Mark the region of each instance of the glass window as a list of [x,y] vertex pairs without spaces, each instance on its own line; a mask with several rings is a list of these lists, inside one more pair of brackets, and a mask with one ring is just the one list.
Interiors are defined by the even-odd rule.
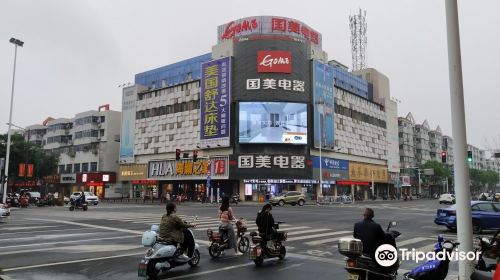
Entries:
[[476,211],[489,212],[496,212],[495,207],[494,209],[493,204],[489,203],[480,203],[482,204],[477,204],[478,210]]
[[58,174],[63,174],[64,172],[64,170],[65,166],[63,165],[58,165]]
[[96,172],[97,170],[97,162],[91,162],[90,165],[90,171],[92,172]]
[[74,172],[76,173],[80,172],[80,164],[78,163],[77,165],[75,162],[74,167]]
[[72,173],[72,164],[67,164],[66,167],[66,173]]
[[89,164],[87,163],[82,163],[82,172],[88,172],[89,170]]

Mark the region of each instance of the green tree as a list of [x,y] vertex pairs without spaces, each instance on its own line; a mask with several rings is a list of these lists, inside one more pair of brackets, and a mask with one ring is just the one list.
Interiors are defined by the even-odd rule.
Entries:
[[[34,178],[41,178],[47,175],[54,174],[57,168],[58,161],[58,157],[45,151],[36,145],[25,141],[23,136],[18,134],[13,134],[11,137],[11,142],[9,172],[9,178],[17,178],[19,171],[19,163],[29,163],[34,164]],[[7,133],[0,136],[0,158],[6,158]]]
[[443,179],[451,179],[451,172],[450,167],[440,162],[431,160],[433,161],[428,161],[424,164],[420,166],[420,167],[422,173],[424,169],[433,169],[434,171],[434,175],[429,176],[421,175],[423,179],[423,181],[432,185],[441,185]]

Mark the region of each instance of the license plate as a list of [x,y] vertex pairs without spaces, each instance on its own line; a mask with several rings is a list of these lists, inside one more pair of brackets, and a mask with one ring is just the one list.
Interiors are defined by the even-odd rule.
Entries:
[[146,272],[147,268],[147,263],[146,263],[143,261],[141,261],[140,265],[139,263],[138,272],[138,276],[141,277],[145,277],[147,276]]
[[357,280],[359,279],[359,275],[357,274],[352,273],[348,273],[348,275],[347,279],[350,280]]
[[440,215],[440,217],[445,217],[446,215],[446,213],[445,212],[441,212]]

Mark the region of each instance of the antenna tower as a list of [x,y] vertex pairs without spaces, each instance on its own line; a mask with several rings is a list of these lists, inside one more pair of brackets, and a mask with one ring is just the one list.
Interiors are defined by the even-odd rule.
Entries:
[[351,41],[352,63],[352,71],[366,69],[366,58],[367,38],[366,34],[367,28],[366,15],[366,11],[359,9],[359,14],[351,16],[349,16],[349,23],[351,34]]

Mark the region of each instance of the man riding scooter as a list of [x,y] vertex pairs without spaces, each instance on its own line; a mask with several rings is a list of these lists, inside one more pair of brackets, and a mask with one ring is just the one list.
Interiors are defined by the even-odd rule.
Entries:
[[193,224],[189,224],[185,222],[180,218],[176,214],[177,211],[176,206],[173,202],[169,202],[166,207],[167,213],[163,215],[161,219],[160,226],[159,236],[162,242],[173,242],[180,245],[183,253],[177,257],[181,259],[189,260],[189,258],[186,254],[188,244],[184,244],[184,230],[196,226]]
[[375,252],[378,247],[383,244],[386,238],[386,234],[380,225],[373,221],[374,215],[374,211],[370,208],[366,208],[363,215],[364,220],[355,224],[354,229],[353,237],[361,240],[363,244],[363,252],[371,257],[375,262]]

